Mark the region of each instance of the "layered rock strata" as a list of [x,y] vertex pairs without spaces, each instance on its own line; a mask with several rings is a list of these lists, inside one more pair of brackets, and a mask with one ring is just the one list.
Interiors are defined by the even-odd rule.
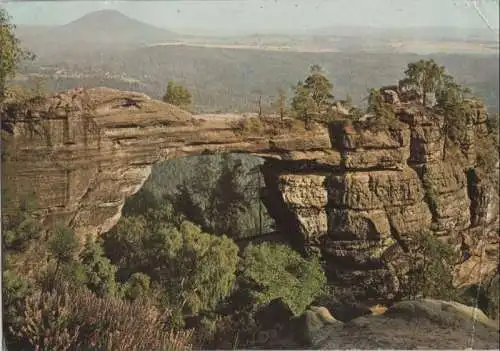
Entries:
[[474,148],[487,138],[484,110],[477,106],[469,127],[469,144],[452,158],[441,132],[439,117],[427,115],[428,110],[402,101],[390,94],[399,122],[378,131],[357,128],[341,123],[315,127],[313,131],[293,130],[272,135],[259,132],[239,133],[235,128],[235,120],[227,118],[200,119],[172,106],[152,99],[142,94],[98,88],[85,91],[72,91],[35,103],[29,108],[3,110],[2,120],[3,147],[9,147],[10,187],[19,197],[33,192],[38,204],[38,214],[47,227],[58,221],[71,226],[79,238],[98,235],[112,228],[119,219],[125,199],[138,191],[149,175],[153,164],[164,160],[209,152],[243,152],[265,157],[263,172],[266,183],[266,203],[279,228],[296,247],[319,253],[325,260],[329,278],[338,284],[338,294],[349,293],[360,297],[393,298],[399,290],[398,261],[409,238],[421,232],[431,231],[458,249],[467,250],[467,257],[457,268],[457,284],[471,284],[496,266],[498,251],[498,199],[491,182],[476,165]]

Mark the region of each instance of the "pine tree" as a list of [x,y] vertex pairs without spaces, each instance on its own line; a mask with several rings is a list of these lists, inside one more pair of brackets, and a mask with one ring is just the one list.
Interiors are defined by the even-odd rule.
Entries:
[[296,115],[297,118],[304,120],[308,129],[309,129],[311,121],[319,116],[325,115],[332,106],[334,97],[331,93],[333,85],[328,79],[319,65],[313,65],[310,70],[310,73],[304,82],[300,81],[297,84],[294,88],[294,96],[292,100],[291,106]]

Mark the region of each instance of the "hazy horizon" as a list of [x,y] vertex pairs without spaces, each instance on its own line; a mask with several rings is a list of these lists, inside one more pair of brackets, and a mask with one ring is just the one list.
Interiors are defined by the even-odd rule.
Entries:
[[359,0],[355,2],[347,0],[223,0],[196,1],[59,1],[55,2],[27,1],[2,3],[17,25],[63,25],[94,11],[109,9],[118,11],[132,18],[160,27],[181,33],[202,32],[209,34],[237,34],[274,33],[291,34],[331,27],[369,27],[385,29],[398,28],[455,28],[459,30],[472,30],[494,28],[492,35],[498,35],[499,21],[498,2],[490,1],[480,1],[479,12],[465,1],[439,0]]

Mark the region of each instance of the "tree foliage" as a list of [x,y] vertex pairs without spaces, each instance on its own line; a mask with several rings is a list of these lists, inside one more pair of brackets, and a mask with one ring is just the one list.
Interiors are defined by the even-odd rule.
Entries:
[[372,122],[371,129],[377,129],[372,127],[383,128],[389,125],[394,125],[397,118],[392,105],[384,101],[382,94],[379,89],[372,88],[369,93],[368,100],[368,105],[367,112],[374,115],[374,119],[371,119]]
[[450,141],[458,145],[464,140],[467,127],[471,122],[472,111],[471,100],[467,99],[470,93],[469,89],[461,86],[455,82],[453,77],[443,73],[442,78],[442,84],[441,89],[436,93],[437,102],[436,109],[444,118],[444,122],[442,127],[442,131],[445,139],[443,145],[442,157],[444,161],[446,157]]
[[200,228],[192,223],[185,221],[178,223],[167,218],[172,215],[171,205],[166,209],[152,211],[145,216],[136,216],[125,218],[110,232],[106,235],[105,244],[106,251],[122,272],[129,276],[135,273],[146,273],[150,278],[152,283],[160,292],[162,304],[178,313],[184,313],[189,314],[212,308],[231,291],[238,261],[238,247],[229,239],[225,236],[216,236],[202,232]]
[[306,127],[309,127],[312,120],[316,118],[319,112],[319,107],[312,97],[310,91],[308,90],[303,82],[299,81],[294,88],[294,95],[291,104],[291,106],[296,115],[296,117],[302,120],[306,123]]
[[[443,161],[447,156],[450,142],[460,146],[466,135],[467,128],[472,122],[473,107],[472,106],[477,98],[471,98],[471,90],[457,83],[451,75],[447,74],[445,68],[432,60],[421,60],[408,64],[404,79],[400,81],[400,87],[407,90],[415,92],[425,106],[432,105],[437,114],[444,117],[443,123],[441,123],[444,140],[442,153]],[[427,100],[429,93],[434,94],[435,102],[431,104],[427,104]]]
[[307,125],[318,116],[325,115],[332,104],[333,96],[331,92],[333,88],[333,84],[328,79],[320,66],[316,65],[311,66],[309,76],[306,77],[305,81],[299,81],[294,88],[294,95],[291,104],[291,106],[297,117],[305,121]]
[[[259,235],[262,227],[266,232],[271,231],[271,220],[261,202],[259,182],[261,176],[260,172],[250,171],[263,161],[251,157],[227,154],[201,156],[196,158],[188,158],[157,166],[157,179],[153,179],[144,186],[153,189],[163,201],[168,201],[172,203],[176,212],[184,215],[188,220],[201,226],[204,231],[218,235],[225,234],[234,239]],[[255,121],[261,121],[255,117]]]
[[328,79],[324,71],[319,65],[316,64],[311,66],[309,76],[305,79],[304,86],[310,93],[313,100],[317,106],[320,112],[325,112],[331,104],[334,97],[332,94],[333,85]]
[[117,267],[111,264],[110,260],[104,256],[104,252],[101,245],[90,238],[88,238],[82,251],[79,256],[82,267],[83,266],[85,274],[85,281],[87,288],[99,296],[103,297],[108,295],[112,296],[117,293],[117,285],[115,280],[115,276],[117,269]]
[[405,78],[400,81],[400,86],[406,89],[415,91],[420,99],[421,97],[424,107],[427,103],[427,95],[430,93],[437,93],[444,88],[445,82],[445,71],[444,67],[439,65],[432,59],[428,60],[421,60],[409,63],[407,68],[405,71]]
[[19,206],[14,210],[14,214],[10,216],[3,214],[2,219],[3,232],[2,237],[5,249],[9,252],[25,252],[41,234],[41,227],[38,219],[32,213],[36,207],[36,202],[30,197],[29,197],[20,202]]
[[49,250],[53,258],[59,263],[67,263],[71,261],[74,257],[78,249],[78,243],[71,229],[63,225],[57,225],[54,232],[52,237],[49,243]]
[[0,102],[3,98],[5,93],[5,87],[7,80],[13,76],[19,63],[25,59],[33,59],[34,57],[31,53],[21,48],[20,42],[16,37],[14,33],[15,26],[10,22],[10,18],[6,10],[0,7]]
[[251,205],[245,194],[240,188],[238,181],[243,175],[244,170],[241,161],[231,164],[229,159],[229,155],[225,154],[220,163],[222,172],[216,183],[214,188],[210,195],[208,214],[214,220],[211,226],[216,234],[226,233],[236,237],[238,230],[238,220],[242,213],[249,209]]
[[407,295],[411,300],[418,297],[448,300],[455,298],[456,290],[453,285],[453,281],[452,268],[458,258],[450,246],[442,242],[430,233],[421,233],[414,238],[409,244],[409,270],[407,284]]
[[299,314],[322,292],[326,283],[326,278],[317,259],[304,259],[296,252],[284,245],[278,244],[263,243],[258,245],[248,245],[243,254],[241,270],[241,278],[245,285],[249,287],[251,296],[256,304],[265,304],[276,298],[282,298],[287,303],[294,313]]
[[182,108],[188,108],[191,104],[192,95],[186,88],[179,84],[173,81],[169,81],[167,87],[167,91],[163,97],[163,101],[170,104],[178,106]]
[[148,296],[150,293],[151,279],[147,274],[141,273],[134,273],[128,280],[124,287],[124,294],[126,299],[133,301],[139,298],[149,297]]

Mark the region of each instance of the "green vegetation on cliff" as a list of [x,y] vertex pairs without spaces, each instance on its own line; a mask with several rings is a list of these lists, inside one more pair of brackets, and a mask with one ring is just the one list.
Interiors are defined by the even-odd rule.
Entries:
[[173,81],[169,81],[168,83],[166,92],[162,99],[163,101],[180,107],[186,109],[191,105],[191,93],[185,88],[181,85],[178,84]]

